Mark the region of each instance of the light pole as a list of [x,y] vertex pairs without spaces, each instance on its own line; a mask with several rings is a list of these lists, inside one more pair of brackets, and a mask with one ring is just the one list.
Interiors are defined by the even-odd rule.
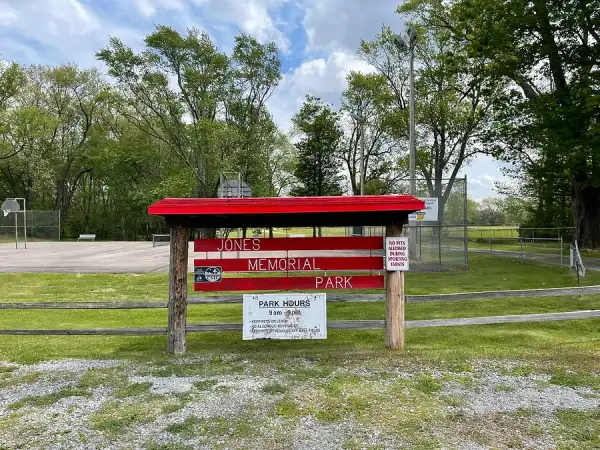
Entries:
[[[360,195],[363,196],[364,194],[364,181],[365,176],[364,157],[364,150],[365,146],[364,131],[365,131],[363,110],[361,108],[357,113],[351,112],[350,114],[353,119],[358,123],[358,129],[360,133],[360,158],[359,162],[360,178]],[[362,236],[364,230],[361,224],[361,226],[354,227],[352,235],[358,235]]]
[[364,159],[364,151],[365,147],[364,130],[365,132],[363,111],[359,110],[358,114],[354,113],[351,113],[351,117],[359,123],[360,141],[359,145],[360,147],[360,159],[359,164],[360,176],[359,180],[360,184],[360,196],[364,195],[365,174]]
[[[405,41],[400,35],[396,35],[393,42],[400,52],[405,52],[408,47],[409,53],[409,82],[410,86],[409,101],[409,148],[410,152],[409,157],[409,177],[410,195],[416,196],[416,177],[415,173],[416,161],[416,144],[415,121],[415,98],[414,75],[414,53],[417,40],[417,31],[415,26],[411,25],[408,30],[409,44],[407,45]],[[409,231],[415,231],[411,235],[409,241],[409,253],[413,258],[417,259],[416,230],[414,227],[409,227]]]
[[405,51],[408,47],[409,53],[409,81],[410,85],[409,108],[409,143],[410,151],[409,166],[410,188],[410,194],[416,196],[416,181],[415,177],[416,155],[415,113],[415,99],[414,76],[414,52],[417,40],[417,31],[415,25],[409,27],[408,32],[410,41],[408,46],[405,41],[400,35],[396,35],[394,39],[395,46],[401,51]]

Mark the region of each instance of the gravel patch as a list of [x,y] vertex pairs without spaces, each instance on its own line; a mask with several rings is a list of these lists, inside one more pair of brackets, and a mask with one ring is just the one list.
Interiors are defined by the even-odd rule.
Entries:
[[193,387],[193,383],[202,380],[202,377],[178,377],[174,376],[166,377],[144,376],[134,376],[130,378],[130,383],[144,383],[148,382],[152,384],[150,390],[152,393],[162,395],[170,393],[185,393],[191,391]]
[[[160,373],[160,365],[122,361],[82,360],[52,361],[18,367],[5,379],[9,381],[0,390],[0,448],[81,449],[144,449],[149,443],[189,445],[193,448],[250,448],[337,449],[343,446],[389,448],[420,446],[419,439],[431,438],[439,447],[475,450],[490,448],[469,434],[484,433],[492,446],[506,447],[505,435],[512,432],[522,448],[545,450],[556,446],[550,428],[560,425],[555,415],[558,408],[590,411],[600,408],[600,395],[588,387],[574,388],[549,384],[550,376],[535,374],[524,376],[505,375],[508,369],[478,362],[472,372],[465,372],[392,364],[357,367],[350,363],[333,368],[331,374],[313,359],[293,357],[271,362],[241,361],[239,356],[227,355],[218,358],[224,362],[235,361],[244,364],[244,373],[235,375],[193,376],[193,367],[182,376],[139,375],[145,373]],[[45,396],[69,387],[76,387],[80,377],[90,369],[110,369],[116,367],[126,376],[126,383],[152,383],[148,391],[117,399],[116,386],[103,386],[88,390],[89,395],[60,398],[45,407],[28,406],[12,411],[7,406],[28,396]],[[335,408],[345,408],[331,423],[318,413],[321,403],[318,392],[326,392]],[[179,358],[171,363],[191,364],[206,361],[210,358]],[[414,416],[415,428],[398,429],[396,423]],[[276,383],[282,386],[280,391],[263,392],[262,387]],[[435,378],[441,385],[441,390],[434,385],[430,390],[426,378]],[[102,427],[91,426],[96,417],[109,422]],[[303,370],[301,377],[290,377],[295,367]],[[379,396],[385,408],[376,408],[378,400],[372,400],[371,395]],[[286,414],[277,412],[281,401],[286,403]],[[423,413],[417,399],[423,400],[429,409]],[[365,411],[370,415],[365,422],[360,414]],[[377,421],[378,414],[387,414],[383,421]],[[281,363],[285,364],[285,373],[280,372]],[[507,363],[510,370],[519,364]]]
[[451,387],[446,389],[445,393],[459,396],[465,400],[468,406],[459,409],[463,412],[478,415],[484,415],[501,412],[513,412],[523,409],[535,409],[542,413],[552,413],[559,409],[569,408],[584,411],[600,407],[600,399],[585,397],[580,394],[591,393],[591,389],[583,388],[575,388],[546,384],[542,384],[551,378],[547,376],[533,375],[525,377],[508,376],[492,373],[478,378],[478,385],[476,390],[471,390],[457,383],[449,383]]
[[53,382],[43,381],[38,381],[30,384],[24,384],[18,385],[13,388],[8,388],[0,389],[0,412],[4,412],[8,410],[8,406],[29,396],[43,396],[52,394],[57,392],[61,389],[72,385],[72,382],[64,381],[57,381]]
[[16,371],[17,374],[21,374],[29,372],[67,372],[76,373],[85,371],[89,369],[106,369],[115,367],[123,364],[123,361],[113,360],[61,360],[59,361],[49,361],[30,365],[22,366]]

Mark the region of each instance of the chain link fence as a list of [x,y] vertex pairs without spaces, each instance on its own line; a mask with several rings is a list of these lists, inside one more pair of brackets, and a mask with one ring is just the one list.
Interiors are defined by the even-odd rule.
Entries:
[[27,235],[27,241],[33,242],[38,241],[56,241],[60,240],[60,212],[55,210],[44,211],[42,210],[25,210],[27,211],[11,212],[6,216],[0,215],[0,243],[13,243],[17,240],[22,243],[25,239],[25,232]]
[[[425,272],[455,270],[468,270],[467,197],[467,178],[434,180],[430,184],[425,180],[416,180],[417,192],[417,198],[437,198],[437,215],[428,214],[423,217],[414,217],[421,220],[410,220],[409,225],[405,227],[405,234],[412,243],[411,250],[410,270],[416,272]],[[273,237],[311,237],[314,233],[318,236],[385,236],[385,229],[381,227],[364,227],[356,226],[341,228],[323,228],[319,231],[311,228],[286,228],[274,229]],[[409,193],[408,184],[398,186],[398,191],[403,194]],[[268,237],[267,230],[256,230],[257,236]]]
[[[416,179],[416,196],[422,199],[435,199],[429,202],[432,210],[427,210],[425,215],[418,214],[411,219],[405,233],[413,243],[410,247],[411,251],[411,271],[433,271],[468,270],[467,198],[467,182],[466,178],[428,180]],[[408,185],[404,185],[398,190],[402,193],[408,193]],[[437,203],[437,215],[435,206]]]

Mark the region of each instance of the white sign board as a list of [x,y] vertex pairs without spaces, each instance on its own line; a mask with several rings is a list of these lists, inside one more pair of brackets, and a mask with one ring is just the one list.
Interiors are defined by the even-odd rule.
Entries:
[[425,203],[425,209],[409,214],[409,221],[419,221],[434,222],[438,221],[438,198],[421,198]]
[[386,270],[391,271],[409,271],[409,258],[408,237],[386,237]]
[[243,294],[243,340],[264,339],[327,339],[326,314],[326,294],[320,293],[318,294]]

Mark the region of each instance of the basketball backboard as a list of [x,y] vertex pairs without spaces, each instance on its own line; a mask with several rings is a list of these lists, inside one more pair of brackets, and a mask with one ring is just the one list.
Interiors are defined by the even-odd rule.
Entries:
[[15,212],[20,211],[20,205],[16,199],[6,199],[2,204],[0,207],[2,210],[5,217],[11,212]]

